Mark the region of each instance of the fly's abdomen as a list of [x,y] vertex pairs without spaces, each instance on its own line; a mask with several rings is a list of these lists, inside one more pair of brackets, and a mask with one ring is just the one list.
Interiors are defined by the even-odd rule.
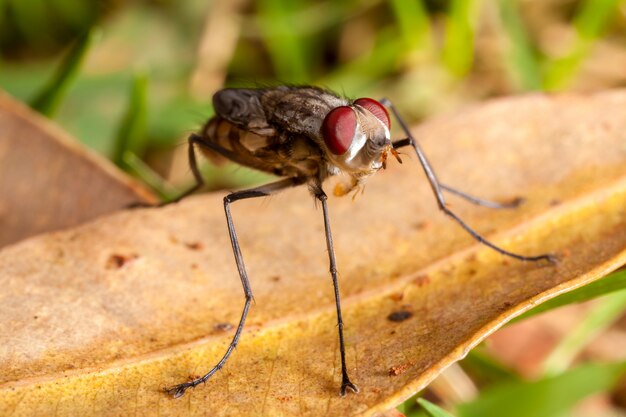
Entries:
[[297,177],[311,177],[318,173],[322,156],[320,151],[316,144],[304,136],[298,135],[280,135],[272,129],[264,129],[265,133],[271,130],[273,134],[266,136],[237,126],[220,116],[216,116],[207,123],[202,132],[203,139],[211,143],[215,147],[202,146],[201,150],[205,156],[215,163],[223,163],[225,158],[246,166],[280,176]]
[[221,117],[213,117],[205,126],[202,133],[204,139],[216,145],[216,147],[228,152],[223,152],[205,147],[200,148],[204,155],[212,161],[216,163],[223,163],[225,157],[239,163],[250,166],[251,159],[255,159],[254,154],[257,150],[266,147],[270,145],[271,138],[262,136],[242,129],[234,125]]
[[283,176],[282,167],[284,162],[277,151],[281,146],[276,136],[265,136],[240,128],[222,117],[216,116],[205,125],[202,134],[205,140],[215,145],[213,149],[206,147],[201,147],[203,154],[212,161],[216,163],[223,163],[225,158],[246,166],[274,174]]

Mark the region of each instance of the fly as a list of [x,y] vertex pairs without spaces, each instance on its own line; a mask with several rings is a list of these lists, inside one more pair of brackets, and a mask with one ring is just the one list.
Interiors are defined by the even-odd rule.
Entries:
[[[349,178],[348,184],[339,184],[334,191],[334,195],[344,195],[359,189],[369,177],[385,167],[389,154],[402,163],[396,149],[409,146],[413,148],[430,184],[440,210],[453,219],[475,239],[502,254],[523,261],[556,261],[551,254],[525,256],[508,251],[486,240],[446,206],[444,191],[457,195],[475,204],[493,208],[511,208],[519,205],[521,200],[506,204],[480,199],[444,184],[439,181],[424,153],[393,105],[386,99],[379,101],[369,98],[350,100],[320,88],[306,86],[301,87],[281,86],[269,88],[247,89],[222,89],[212,97],[216,115],[208,121],[200,132],[189,137],[189,163],[197,184],[179,198],[185,197],[199,189],[203,184],[196,157],[196,147],[211,160],[228,159],[240,164],[282,177],[279,181],[229,194],[224,199],[225,215],[235,260],[245,296],[241,317],[230,345],[218,363],[202,377],[164,389],[176,398],[183,395],[187,389],[203,383],[224,366],[239,341],[253,296],[230,210],[230,204],[239,200],[267,196],[291,187],[306,185],[314,198],[321,201],[331,276],[334,288],[338,325],[342,379],[340,393],[343,397],[348,390],[358,393],[359,389],[349,378],[345,356],[345,348],[337,272],[326,194],[321,184],[328,178],[344,172]],[[392,112],[407,137],[392,142],[390,132],[391,120],[387,108]]]

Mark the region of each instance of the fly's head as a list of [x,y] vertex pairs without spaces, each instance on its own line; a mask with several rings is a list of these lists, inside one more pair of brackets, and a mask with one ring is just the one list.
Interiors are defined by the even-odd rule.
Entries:
[[354,101],[351,105],[336,107],[327,114],[322,125],[322,136],[327,149],[327,154],[330,161],[342,171],[352,176],[354,180],[351,188],[346,191],[347,193],[364,179],[381,168],[385,168],[387,156],[390,151],[397,159],[398,157],[391,144],[390,131],[390,117],[385,107],[377,101],[369,98],[361,98]]

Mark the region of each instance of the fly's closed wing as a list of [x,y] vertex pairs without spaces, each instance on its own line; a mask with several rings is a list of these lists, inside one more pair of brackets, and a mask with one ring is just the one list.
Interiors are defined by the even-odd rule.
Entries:
[[218,155],[225,157],[240,164],[281,176],[316,177],[321,171],[324,158],[323,152],[324,146],[321,136],[321,126],[327,113],[336,107],[348,104],[347,100],[321,89],[313,87],[293,87],[281,86],[276,88],[245,89],[231,88],[218,91],[213,97],[214,108],[217,115],[205,125],[203,135],[212,145],[202,151],[211,159],[216,160]]
[[227,88],[216,92],[213,97],[213,104],[215,112],[222,118],[228,121],[241,129],[255,133],[262,136],[273,136],[277,133],[269,124],[260,97],[263,93],[264,89],[249,89]]
[[321,88],[313,87],[300,87],[280,86],[271,88],[249,89],[229,88],[218,91],[213,97],[213,105],[217,114],[240,128],[265,136],[273,136],[276,131],[306,136],[318,143],[322,140],[320,136],[321,126],[325,116],[334,108],[350,104],[347,100]]
[[306,136],[318,143],[323,142],[321,135],[321,126],[325,117],[332,109],[350,104],[347,100],[321,88],[313,87],[294,87],[283,86],[264,90],[259,97],[263,108],[266,112],[266,118],[272,126],[278,129],[288,131],[292,133]]

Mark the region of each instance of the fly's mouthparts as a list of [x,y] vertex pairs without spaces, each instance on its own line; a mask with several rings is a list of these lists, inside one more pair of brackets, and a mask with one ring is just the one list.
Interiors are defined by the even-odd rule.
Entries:
[[386,170],[386,164],[388,156],[388,153],[391,153],[397,161],[402,165],[402,161],[397,151],[390,142],[388,145],[387,144],[381,154],[381,160],[382,168]]
[[402,159],[400,158],[399,154],[395,148],[394,149],[393,145],[390,145],[390,151],[397,161],[401,164],[403,163]]

